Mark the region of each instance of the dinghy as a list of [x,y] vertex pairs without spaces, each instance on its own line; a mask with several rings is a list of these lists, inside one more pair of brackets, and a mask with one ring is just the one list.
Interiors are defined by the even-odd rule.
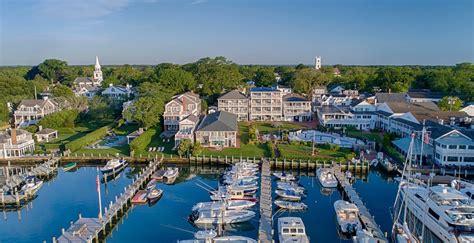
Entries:
[[157,171],[151,176],[151,178],[156,180],[159,181],[163,180],[163,177],[166,171],[162,169],[161,169]]
[[284,209],[295,210],[305,210],[307,209],[307,205],[301,202],[293,202],[282,200],[275,200],[274,203],[279,207]]
[[156,201],[161,198],[162,194],[163,194],[163,190],[159,189],[154,189],[149,192],[148,192],[147,196],[147,200],[151,203],[155,202]]
[[143,190],[139,190],[134,196],[131,200],[132,203],[137,204],[146,203],[148,199],[147,198],[147,192]]
[[66,171],[70,171],[76,168],[77,167],[77,163],[73,162],[69,163],[65,165],[64,164],[63,171],[68,172]]
[[157,180],[153,179],[147,184],[146,188],[147,190],[151,190],[155,188],[158,182]]

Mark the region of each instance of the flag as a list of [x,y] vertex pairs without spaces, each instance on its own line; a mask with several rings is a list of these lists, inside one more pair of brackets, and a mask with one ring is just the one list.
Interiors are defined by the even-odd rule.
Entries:
[[429,144],[429,133],[426,131],[425,130],[423,141],[425,144]]

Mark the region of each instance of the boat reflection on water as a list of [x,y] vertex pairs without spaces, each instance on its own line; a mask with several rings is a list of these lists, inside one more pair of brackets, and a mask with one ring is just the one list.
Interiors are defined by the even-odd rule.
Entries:
[[[222,226],[224,231],[227,232],[248,232],[253,231],[257,229],[254,224],[250,223],[252,222],[246,221],[248,222],[244,222],[235,224],[226,224]],[[216,224],[205,224],[195,223],[197,224],[193,224],[193,226],[199,229],[217,229],[218,225]]]
[[329,196],[333,194],[337,189],[333,188],[329,188],[321,187],[320,192],[322,195]]

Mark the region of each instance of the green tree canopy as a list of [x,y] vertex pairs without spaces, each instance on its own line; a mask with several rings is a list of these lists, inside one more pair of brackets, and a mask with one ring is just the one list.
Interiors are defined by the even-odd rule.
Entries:
[[274,73],[273,68],[264,67],[266,68],[261,68],[256,72],[255,81],[256,86],[261,87],[267,87],[272,86],[275,82],[275,77]]
[[311,95],[313,89],[318,86],[322,85],[326,85],[328,83],[329,79],[326,74],[323,73],[318,70],[313,69],[309,68],[303,69],[297,69],[294,74],[290,82],[291,87],[297,92],[302,94]]
[[451,96],[445,96],[447,97],[443,97],[438,103],[438,107],[439,106],[441,110],[446,111],[459,111],[462,107],[463,103],[461,99],[459,97]]
[[38,66],[39,74],[52,83],[56,82],[60,82],[63,81],[66,75],[67,66],[68,68],[67,62],[61,60],[55,59],[46,59],[45,61]]

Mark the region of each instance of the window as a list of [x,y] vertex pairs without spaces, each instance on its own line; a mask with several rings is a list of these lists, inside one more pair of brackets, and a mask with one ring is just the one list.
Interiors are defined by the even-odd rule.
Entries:
[[298,229],[298,233],[304,234],[304,229],[300,228]]
[[287,228],[283,228],[282,232],[283,230],[283,233],[289,233],[289,229]]
[[457,145],[449,145],[449,149],[457,149]]
[[464,157],[464,162],[474,162],[474,157]]
[[436,153],[435,157],[438,159],[440,159],[440,157],[441,157],[439,153]]
[[468,148],[470,150],[474,150],[474,145],[469,145]]
[[454,156],[448,156],[447,159],[447,161],[452,162],[457,162],[458,161],[458,157]]
[[430,215],[434,217],[435,219],[439,220],[439,215],[436,213],[430,208],[429,211]]
[[443,144],[441,144],[442,149],[443,148],[446,148],[447,146]]
[[297,233],[297,229],[295,228],[291,228],[291,233]]
[[459,145],[458,149],[466,149],[466,145]]

